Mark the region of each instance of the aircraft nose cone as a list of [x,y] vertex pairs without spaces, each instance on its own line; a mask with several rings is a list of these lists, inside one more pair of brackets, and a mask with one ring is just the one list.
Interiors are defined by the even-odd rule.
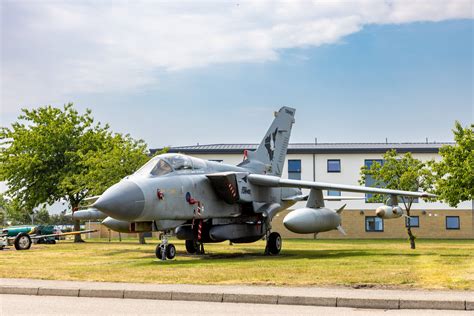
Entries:
[[143,193],[139,186],[132,181],[124,180],[107,189],[93,205],[93,207],[114,218],[127,221],[132,221],[140,216],[144,209],[145,198]]

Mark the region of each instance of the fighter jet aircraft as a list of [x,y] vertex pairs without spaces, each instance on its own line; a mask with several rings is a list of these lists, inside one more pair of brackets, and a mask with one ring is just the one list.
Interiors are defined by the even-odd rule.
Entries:
[[[277,213],[287,209],[299,201],[306,201],[306,207],[294,210],[285,217],[283,222],[286,228],[293,232],[302,234],[323,232],[336,229],[344,233],[341,224],[341,213],[344,207],[337,210],[326,208],[323,190],[334,190],[365,193],[389,194],[391,203],[381,208],[378,214],[386,218],[395,218],[403,215],[397,204],[397,196],[426,198],[435,196],[424,192],[413,192],[339,184],[283,179],[281,177],[292,127],[294,123],[295,109],[283,106],[275,115],[274,120],[258,147],[255,151],[245,151],[243,161],[236,166],[204,160],[181,154],[162,154],[153,158],[137,171],[106,190],[92,205],[89,209],[75,212],[74,219],[105,218],[102,223],[111,229],[122,232],[138,232],[163,231],[162,239],[156,250],[156,255],[160,260],[175,258],[176,250],[173,244],[168,243],[168,237],[174,235],[179,239],[185,240],[187,253],[204,253],[204,244],[228,241],[235,243],[250,243],[265,238],[266,242],[265,254],[275,255],[280,252],[282,245],[281,235],[272,231],[272,220]],[[304,195],[300,189],[310,189],[309,195]]]

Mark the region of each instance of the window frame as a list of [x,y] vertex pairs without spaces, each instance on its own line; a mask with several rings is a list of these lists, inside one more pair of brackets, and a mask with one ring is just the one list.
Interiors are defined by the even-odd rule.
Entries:
[[[370,162],[370,166],[375,162],[377,162],[382,165],[384,164],[384,160],[382,159],[364,159],[364,166],[367,167],[368,167],[368,162]],[[376,203],[383,203],[383,201],[377,202],[369,202],[369,199],[372,198],[373,194],[374,193],[366,193],[365,196],[365,203],[371,204]],[[367,179],[369,179],[375,183],[375,179],[374,181],[369,175],[369,178],[366,178],[365,185],[365,187],[378,187],[376,186],[367,185]]]
[[[288,179],[297,180],[301,180],[302,168],[302,160],[300,159],[288,159]],[[292,168],[290,168],[290,162],[298,162],[299,164],[299,169],[295,169],[298,171],[296,171]],[[298,175],[298,177],[291,177],[290,174],[293,175]]]
[[[365,216],[364,222],[365,232],[371,233],[374,232],[378,233],[383,232],[384,232],[384,221],[383,219],[376,216]],[[368,230],[367,227],[367,220],[372,218],[374,219],[374,223],[377,219],[381,220],[382,225],[381,226],[381,230]]]
[[[341,196],[341,191],[333,190],[327,190],[327,196],[334,196],[338,197],[336,196]],[[337,193],[339,194],[332,194],[329,192]]]
[[[458,216],[445,216],[445,229],[448,230],[460,230],[460,217]],[[448,218],[457,218],[457,224],[458,224],[456,228],[448,228]]]
[[[419,228],[420,226],[419,216],[411,216],[410,215],[411,218],[405,217],[405,227],[408,228],[408,227],[413,228]],[[414,225],[408,225],[409,222],[411,224],[411,219],[412,218],[416,218],[418,223],[415,227]]]
[[[327,159],[327,172],[330,173],[340,173],[342,172],[341,159]],[[338,162],[338,168],[339,166],[338,170],[334,171],[331,171],[329,167],[330,163],[331,162]]]

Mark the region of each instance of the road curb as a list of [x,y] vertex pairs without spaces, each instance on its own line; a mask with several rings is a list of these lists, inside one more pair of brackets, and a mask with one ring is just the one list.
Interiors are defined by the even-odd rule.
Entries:
[[26,287],[8,286],[0,286],[0,294],[10,294],[29,295],[38,295],[39,289],[39,287]]
[[474,301],[460,300],[427,300],[387,299],[338,297],[286,296],[255,294],[218,293],[202,292],[155,291],[140,290],[110,289],[68,288],[4,286],[0,286],[0,294],[35,295],[89,297],[105,298],[140,299],[163,300],[198,301],[215,302],[261,304],[300,305],[313,306],[325,306],[359,308],[388,309],[431,309],[454,310],[474,310]]
[[202,292],[204,293],[192,292],[170,292],[171,294],[171,300],[190,301],[197,301],[218,302],[222,302],[223,300],[223,294],[221,293],[210,293]]
[[43,296],[66,296],[79,297],[79,289],[69,288],[46,288],[40,287],[38,291],[38,295]]
[[278,302],[278,296],[276,295],[262,295],[246,294],[242,294],[224,293],[223,296],[223,302],[230,303],[240,303],[263,304],[277,304]]
[[285,305],[301,305],[318,306],[337,307],[337,297],[316,297],[296,296],[278,296],[278,304]]
[[449,301],[445,300],[441,301],[423,300],[400,300],[400,309],[435,309],[458,310],[467,310],[466,305],[466,301]]
[[124,298],[124,294],[125,290],[121,290],[101,289],[79,289],[79,297],[86,297],[107,298]]
[[368,308],[377,309],[400,309],[400,299],[380,299],[358,298],[337,298],[336,303],[336,307]]
[[142,299],[161,300],[172,300],[171,292],[155,291],[132,290],[131,290],[125,290],[124,293],[124,299]]

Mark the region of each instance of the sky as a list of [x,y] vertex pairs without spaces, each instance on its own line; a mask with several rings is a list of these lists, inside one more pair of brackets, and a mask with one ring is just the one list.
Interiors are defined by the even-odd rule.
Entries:
[[298,1],[278,2],[256,1],[183,1],[163,2],[141,1],[17,1],[1,0],[1,126],[8,126],[18,118],[21,108],[30,108],[48,104],[59,106],[72,101],[81,112],[90,107],[96,120],[110,124],[112,130],[144,139],[150,147],[219,143],[258,143],[271,122],[273,112],[283,106],[296,107],[296,123],[293,128],[291,142],[337,142],[398,142],[451,141],[454,121],[459,120],[465,125],[474,122],[473,105],[473,2],[461,0],[385,1]]

